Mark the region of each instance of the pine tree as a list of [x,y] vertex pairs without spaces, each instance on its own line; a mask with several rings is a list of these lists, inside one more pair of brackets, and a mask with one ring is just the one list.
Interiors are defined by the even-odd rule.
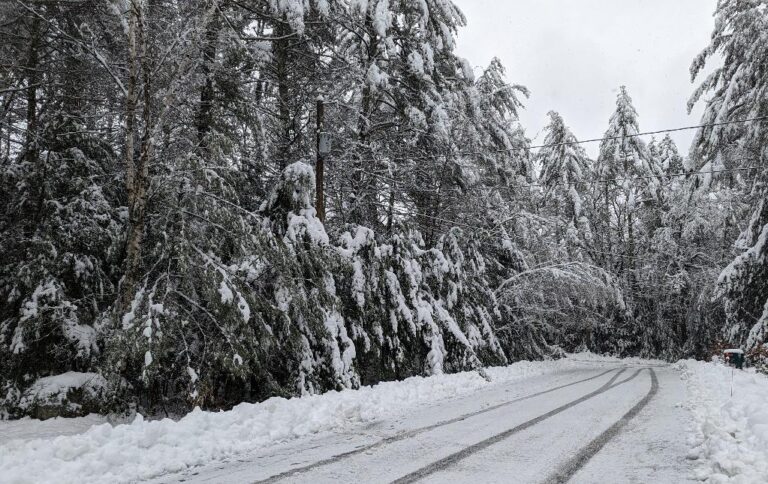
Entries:
[[462,123],[466,129],[473,130],[462,141],[463,151],[477,151],[485,171],[485,183],[491,187],[507,186],[519,178],[530,179],[532,172],[527,154],[529,144],[525,138],[519,119],[519,112],[524,108],[520,96],[529,97],[529,90],[523,86],[509,84],[506,78],[506,70],[499,59],[494,58],[475,83],[477,101],[473,99],[472,105],[475,109],[469,122]]
[[679,153],[677,146],[671,136],[667,134],[658,145],[658,156],[663,173],[668,177],[672,175],[679,175],[685,172],[683,158]]
[[[627,267],[631,272],[636,252],[635,226],[639,192],[636,177],[649,176],[651,172],[647,148],[644,142],[637,136],[639,132],[638,116],[626,88],[622,86],[617,97],[616,108],[610,119],[608,128],[600,145],[600,151],[595,170],[597,192],[594,196],[597,204],[601,205],[602,216],[600,221],[602,237],[601,250],[604,254],[603,259],[608,266],[617,264],[620,271]],[[618,251],[619,261],[615,260],[613,252],[620,246],[626,248],[626,252]]]
[[621,184],[621,180],[616,179],[644,173],[648,171],[648,163],[647,148],[644,142],[637,136],[639,132],[638,115],[625,86],[621,86],[616,102],[616,108],[609,121],[609,126],[600,145],[600,152],[597,165],[597,175],[605,179],[610,179],[611,183]]
[[[768,193],[765,188],[768,181],[768,173],[765,169],[768,152],[765,147],[768,135],[763,122],[744,122],[703,127],[695,139],[695,153],[702,171],[717,169],[726,170],[720,175],[704,175],[705,182],[716,176],[725,181],[726,187],[735,187],[741,177],[728,170],[751,166],[764,167],[744,174],[746,191],[753,208],[749,221],[735,247],[742,252],[722,273],[718,282],[718,294],[724,298],[726,319],[725,335],[731,344],[743,346],[765,362],[765,345],[768,321],[768,285],[760,282],[768,279]],[[716,24],[711,43],[693,63],[691,71],[694,78],[704,69],[709,59],[715,56],[723,57],[723,63],[700,84],[689,102],[689,110],[707,94],[703,123],[708,125],[768,116],[768,102],[763,94],[768,86],[762,67],[768,58],[768,22],[764,2],[750,1],[724,1],[719,3],[716,15]]]
[[447,0],[429,0],[419,3],[378,1],[353,4],[348,12],[349,21],[342,35],[344,52],[355,61],[350,96],[357,106],[357,119],[345,118],[346,129],[356,140],[345,151],[345,156],[356,160],[343,189],[351,195],[340,210],[347,213],[349,221],[379,230],[384,216],[391,227],[395,204],[408,204],[419,214],[419,223],[428,241],[434,244],[440,228],[431,217],[441,216],[446,200],[465,180],[463,162],[452,154],[457,150],[455,132],[474,97],[474,75],[466,62],[455,53],[457,29],[466,23],[465,17],[453,3]]
[[546,145],[536,156],[537,163],[543,168],[539,178],[545,187],[544,202],[547,207],[551,207],[556,226],[555,235],[558,244],[567,246],[573,254],[582,257],[591,237],[590,225],[583,208],[583,198],[586,191],[586,180],[590,174],[589,169],[590,162],[584,150],[558,113],[550,112],[550,123],[545,129],[546,134],[543,144]]
[[581,194],[585,189],[585,179],[588,174],[588,157],[569,128],[565,125],[561,116],[555,112],[549,112],[550,124],[545,128],[546,134],[543,144],[547,146],[538,152],[537,159],[542,167],[540,179],[552,198],[568,202],[568,219],[575,223],[581,215]]

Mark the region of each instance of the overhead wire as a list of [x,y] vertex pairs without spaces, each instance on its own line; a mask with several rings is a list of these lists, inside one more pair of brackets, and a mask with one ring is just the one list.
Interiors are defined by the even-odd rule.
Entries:
[[[461,227],[484,233],[488,236],[494,236],[502,227],[504,222],[500,222],[494,227],[489,228],[436,216],[404,209],[379,200],[369,199],[368,202],[391,211],[395,214],[402,216],[417,217],[425,218],[437,222],[450,224],[456,227]],[[627,177],[597,180],[603,182],[613,181],[615,182],[632,180],[670,178],[682,176],[693,176],[711,174],[748,171],[757,169],[759,167],[747,167],[743,168],[739,168],[692,172],[673,174],[657,175],[638,177]],[[540,184],[531,184],[526,187],[544,187]],[[397,182],[397,180],[387,177],[381,177],[385,179]],[[371,189],[363,192],[366,193],[375,193]],[[427,190],[417,190],[423,192]],[[377,174],[370,173],[375,176]]]
[[[460,227],[470,229],[476,233],[483,232],[489,236],[495,235],[501,223],[497,224],[496,228],[489,229],[489,228],[448,219],[436,217],[421,213],[416,213],[403,211],[396,208],[387,206],[384,202],[371,201],[371,203],[390,209],[399,215],[408,216],[419,216],[451,224],[456,227]],[[590,249],[584,248],[583,251],[590,255],[597,254],[606,255],[617,258],[645,262],[657,262],[659,258],[654,258],[646,256],[632,255],[617,253],[611,253],[594,249]],[[486,239],[477,239],[476,242],[483,246],[498,249],[498,246],[488,244],[489,237]],[[661,256],[674,257],[672,254],[664,253],[660,253]]]
[[667,129],[633,134],[621,135],[583,140],[577,140],[573,142],[567,142],[544,145],[534,146],[529,147],[529,149],[535,149],[567,145],[582,144],[630,138],[685,131],[710,127],[715,127],[734,124],[742,124],[751,122],[768,120],[768,116],[750,118],[739,120],[735,120],[712,123]]
[[[759,167],[751,166],[752,167],[732,168],[728,168],[706,171],[694,171],[677,173],[642,176],[632,176],[612,178],[601,178],[585,181],[586,184],[604,183],[632,181],[648,179],[656,179],[686,177],[723,173],[734,172],[750,171],[759,169]],[[539,183],[528,183],[524,184],[512,184],[504,186],[492,187],[499,190],[508,190],[518,188],[526,189],[529,188],[546,188],[547,185]],[[403,181],[370,172],[365,173],[378,178],[396,183],[401,183]],[[416,189],[413,191],[428,192],[435,192],[435,190],[423,189]]]
[[[412,161],[429,160],[444,156],[460,157],[504,153],[512,153],[520,151],[532,150],[553,147],[572,145],[578,145],[604,141],[608,141],[647,136],[713,127],[754,122],[768,121],[768,116],[762,116],[760,117],[750,118],[697,125],[651,131],[646,132],[580,140],[576,140],[567,142],[555,143],[490,150],[472,151],[461,151],[456,153],[432,155],[402,156],[389,158],[393,161]],[[359,159],[356,161],[367,162],[378,162],[383,160],[369,159]]]
[[[623,135],[559,143],[546,144],[534,146],[498,150],[466,152],[460,152],[450,156],[459,157],[526,150],[540,149],[550,147],[581,144],[646,136],[704,128],[763,121],[768,120],[768,116],[759,117],[690,126]],[[615,183],[645,179],[658,179],[684,177],[722,173],[748,171],[756,169],[758,167],[748,167],[746,168],[735,168],[705,171],[693,171],[670,174],[613,178],[603,178],[587,181],[587,183]],[[542,183],[528,183],[524,184],[516,183],[505,186],[495,187],[499,190],[546,188]],[[395,157],[389,159],[393,161],[404,161],[431,160],[449,155],[440,154],[427,156],[423,155],[410,157]],[[395,183],[400,183],[402,181],[366,170],[366,174]],[[367,159],[359,160],[359,162],[366,162],[378,163],[383,160]],[[428,192],[436,190],[420,189],[420,191]]]

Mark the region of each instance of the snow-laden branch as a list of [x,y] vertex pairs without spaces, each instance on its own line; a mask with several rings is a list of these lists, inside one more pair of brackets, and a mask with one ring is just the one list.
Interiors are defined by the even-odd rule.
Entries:
[[[507,286],[512,283],[526,277],[541,273],[548,273],[552,275],[560,274],[562,275],[566,273],[559,270],[570,267],[577,267],[590,268],[594,270],[600,270],[597,267],[579,262],[564,262],[566,263],[561,263],[542,266],[520,272],[503,281],[501,285],[494,291],[497,295]],[[575,273],[570,273],[571,275],[575,275]]]
[[[15,0],[19,5],[31,14],[44,22],[58,34],[68,41],[81,47],[90,54],[105,70],[113,80],[121,92],[124,97],[128,97],[128,91],[118,75],[109,64],[101,52],[94,46],[65,32],[34,9],[21,0]],[[82,35],[82,32],[79,26],[76,26],[78,33]]]

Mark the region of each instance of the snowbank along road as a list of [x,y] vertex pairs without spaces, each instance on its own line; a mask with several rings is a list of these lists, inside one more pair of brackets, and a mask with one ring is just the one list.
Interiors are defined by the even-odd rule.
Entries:
[[690,418],[680,404],[685,399],[685,390],[677,371],[665,365],[583,362],[577,367],[482,389],[472,394],[424,406],[406,415],[336,432],[327,432],[270,447],[229,460],[154,479],[156,483],[191,482],[221,483],[326,482],[443,482],[588,483],[597,482],[678,483],[687,482],[691,473],[684,436]]

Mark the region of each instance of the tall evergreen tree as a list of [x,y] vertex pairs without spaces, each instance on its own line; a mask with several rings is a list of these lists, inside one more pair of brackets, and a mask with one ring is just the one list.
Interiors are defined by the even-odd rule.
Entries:
[[[616,100],[616,108],[609,121],[609,126],[600,145],[600,151],[595,168],[595,203],[600,206],[601,218],[601,250],[604,254],[603,261],[608,266],[616,266],[622,273],[625,268],[632,272],[636,250],[636,219],[635,214],[638,207],[639,184],[636,178],[650,175],[649,159],[646,144],[638,137],[639,131],[638,116],[626,88],[622,86]],[[619,260],[615,260],[614,252],[619,255]],[[626,250],[615,250],[620,246]]]
[[578,254],[583,254],[591,237],[590,225],[583,208],[583,198],[586,192],[586,183],[589,176],[590,162],[584,150],[558,113],[553,111],[549,113],[550,122],[545,129],[544,147],[536,156],[537,163],[542,167],[539,179],[545,188],[544,203],[552,208],[555,221],[555,236],[561,245],[568,241],[568,246]]
[[[768,279],[768,172],[766,168],[768,157],[768,131],[764,122],[740,122],[725,124],[720,123],[758,118],[768,115],[768,102],[764,94],[768,86],[768,80],[764,66],[768,58],[768,15],[765,8],[765,2],[726,0],[719,2],[716,14],[716,25],[710,44],[693,63],[691,73],[694,78],[704,70],[708,60],[715,56],[722,57],[723,63],[703,80],[689,102],[689,109],[707,95],[703,123],[709,125],[700,130],[694,142],[696,156],[702,171],[720,169],[723,173],[706,175],[706,179],[719,178],[730,188],[744,182],[744,192],[751,202],[752,210],[746,227],[736,245],[739,254],[720,276],[718,283],[718,294],[723,297],[725,304],[726,327],[725,335],[731,344],[743,346],[766,364],[768,357],[765,345],[768,334],[768,284],[763,283]],[[739,176],[732,169],[755,167]]]
[[676,144],[670,135],[666,134],[662,140],[658,145],[658,155],[661,168],[666,176],[675,175],[683,174],[685,169],[684,164],[684,159],[680,154]]
[[537,159],[542,168],[540,179],[552,198],[568,201],[568,218],[575,223],[581,214],[581,194],[585,189],[585,181],[588,175],[588,158],[584,150],[558,113],[550,112],[550,123],[545,129],[544,148],[537,154]]

